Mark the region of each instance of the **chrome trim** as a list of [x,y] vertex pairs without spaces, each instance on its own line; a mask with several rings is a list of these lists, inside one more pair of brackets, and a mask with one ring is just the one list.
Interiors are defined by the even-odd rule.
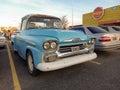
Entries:
[[62,42],[80,42],[82,40],[79,38],[75,38],[73,39],[65,40]]
[[79,46],[79,50],[81,50],[88,47],[84,46],[86,45],[80,44],[76,44],[78,45],[74,45],[64,46],[59,46],[58,52],[63,53],[72,52],[72,47],[76,47]]
[[58,49],[56,52],[58,56],[58,58],[61,58],[74,55],[78,54],[82,54],[87,52],[91,49],[86,48],[81,50],[80,50],[76,52],[72,52],[62,53],[58,52]]

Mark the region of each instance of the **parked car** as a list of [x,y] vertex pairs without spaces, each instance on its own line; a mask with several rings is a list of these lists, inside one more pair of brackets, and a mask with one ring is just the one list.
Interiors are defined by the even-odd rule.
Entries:
[[38,71],[38,70],[43,71],[49,71],[61,69],[67,67],[74,65],[92,60],[96,58],[97,56],[95,52],[94,51],[94,39],[92,36],[88,36],[86,35],[82,32],[80,32],[65,30],[62,29],[62,24],[60,19],[56,17],[47,15],[35,14],[29,14],[31,15],[26,15],[26,16],[22,18],[21,27],[20,32],[14,37],[13,42],[14,50],[17,51],[20,56],[25,60],[27,60],[27,64],[28,70],[31,75],[36,75]]
[[115,33],[113,34],[117,37],[115,38],[120,41],[120,28],[113,26],[103,26],[100,28],[102,28],[107,31],[111,33]]
[[82,26],[78,27],[74,27],[70,28],[70,29],[78,31],[82,31],[83,32],[87,35],[93,35],[96,39],[95,46],[95,50],[106,51],[112,50],[120,48],[120,37],[118,37],[118,34],[114,33],[110,33],[99,27],[95,26]]
[[4,48],[6,44],[6,39],[3,34],[4,33],[0,32],[0,47],[3,47]]
[[111,26],[113,29],[120,32],[120,26]]
[[119,28],[112,26],[103,26],[99,27],[111,33],[119,33],[120,35],[120,28]]

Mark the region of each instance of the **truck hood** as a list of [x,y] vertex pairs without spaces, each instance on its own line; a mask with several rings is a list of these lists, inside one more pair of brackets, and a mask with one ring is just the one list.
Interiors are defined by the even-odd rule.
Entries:
[[87,37],[83,32],[77,31],[68,30],[64,30],[58,29],[60,30],[56,29],[31,29],[30,31],[29,29],[29,33],[26,29],[27,32],[26,33],[32,36],[42,36],[55,38],[60,42],[62,42],[66,40],[72,40],[70,39],[80,38],[80,40],[86,40],[87,38]]

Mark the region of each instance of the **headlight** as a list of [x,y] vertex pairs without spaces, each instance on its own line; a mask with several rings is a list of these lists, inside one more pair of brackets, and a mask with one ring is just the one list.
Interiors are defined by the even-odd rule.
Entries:
[[43,48],[46,50],[48,50],[50,47],[50,43],[48,42],[46,42],[43,44]]
[[94,44],[95,43],[95,39],[93,38],[91,38],[88,42],[88,44]]
[[54,49],[57,47],[57,43],[54,41],[53,40],[50,44],[51,48]]
[[43,47],[45,50],[52,49],[56,49],[57,47],[57,43],[54,41],[46,41],[48,42],[44,42]]

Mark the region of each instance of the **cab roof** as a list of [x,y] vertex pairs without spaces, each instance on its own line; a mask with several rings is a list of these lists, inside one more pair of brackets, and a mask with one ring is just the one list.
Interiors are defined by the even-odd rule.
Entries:
[[29,14],[25,16],[21,19],[23,20],[26,19],[29,19],[31,17],[40,17],[47,18],[51,18],[60,19],[57,17],[48,15],[40,14]]

